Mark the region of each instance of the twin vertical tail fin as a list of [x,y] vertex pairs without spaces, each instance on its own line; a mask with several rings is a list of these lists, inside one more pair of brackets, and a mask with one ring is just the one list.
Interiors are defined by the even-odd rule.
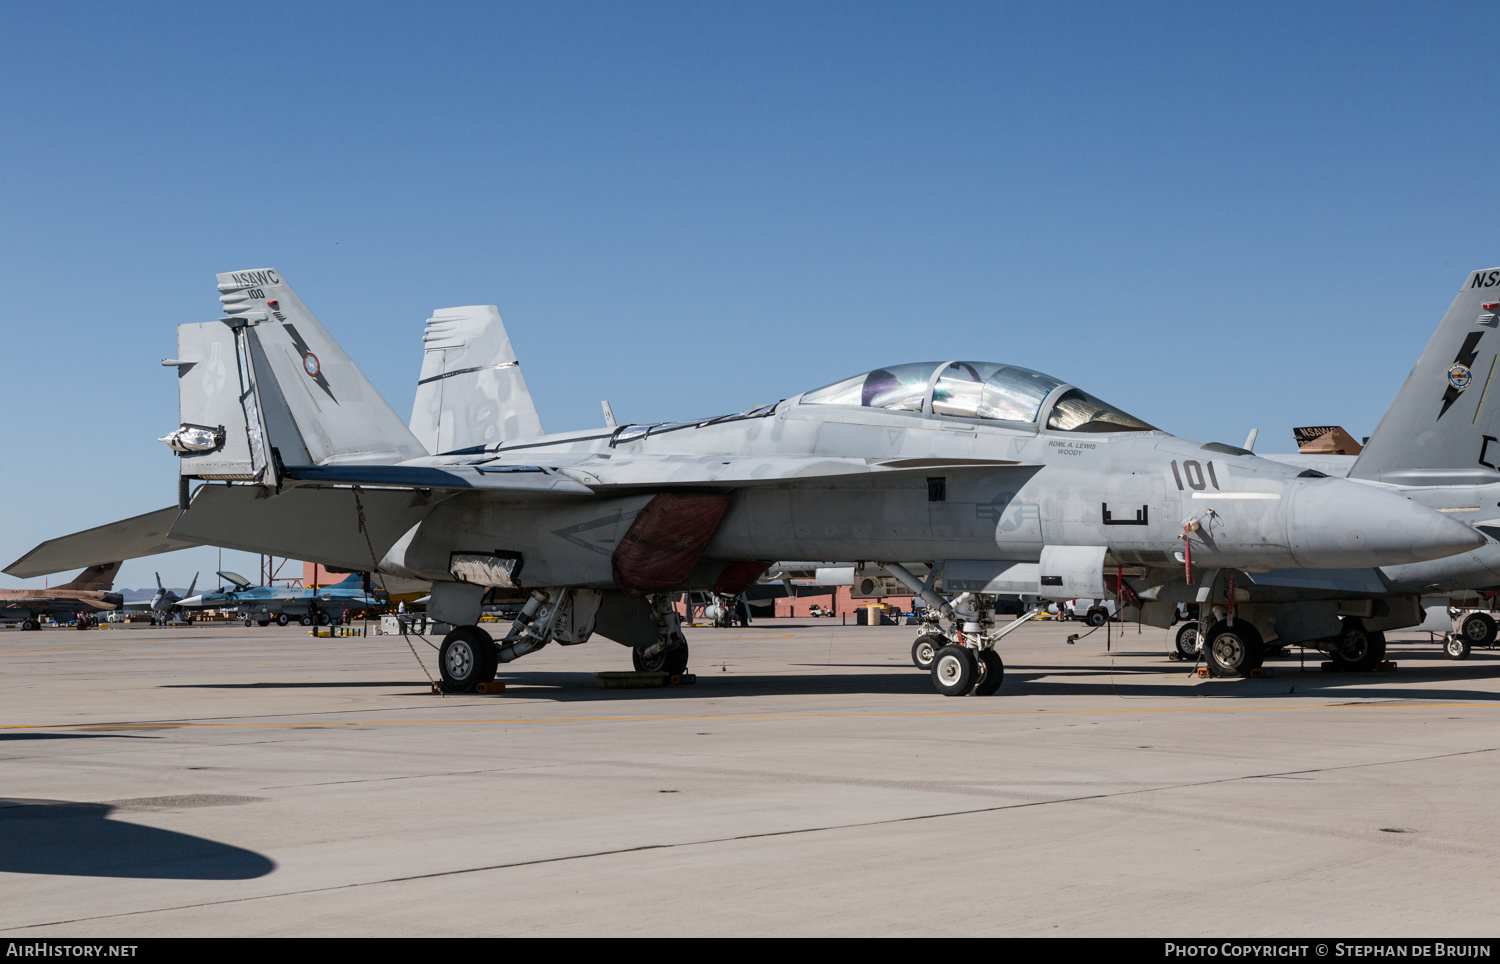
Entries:
[[89,567],[67,584],[57,587],[58,589],[108,591],[112,589],[115,578],[122,564],[121,562],[112,562]]
[[424,354],[411,421],[411,431],[430,453],[438,454],[487,446],[511,439],[533,437],[544,433],[516,356],[496,306],[467,306],[439,309],[427,321],[424,336]]
[[222,273],[216,276],[225,317],[214,323],[179,325],[179,357],[165,363],[178,367],[181,429],[162,439],[181,454],[182,476],[279,484],[281,465],[388,464],[425,455],[424,448],[282,277],[273,268]]
[[1487,484],[1500,481],[1500,364],[1500,272],[1500,268],[1472,272],[1351,470],[1350,477],[1407,485]]

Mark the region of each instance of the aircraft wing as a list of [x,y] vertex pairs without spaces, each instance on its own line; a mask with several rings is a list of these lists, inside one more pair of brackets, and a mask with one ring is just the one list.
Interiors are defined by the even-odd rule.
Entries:
[[635,456],[604,460],[591,455],[572,455],[525,463],[499,458],[456,464],[425,466],[286,466],[285,479],[306,484],[360,485],[409,488],[501,490],[518,495],[596,495],[622,488],[714,487],[729,488],[807,481],[827,482],[942,471],[986,471],[1034,467],[1010,460],[919,458],[870,459],[847,457],[703,456]]
[[284,467],[284,480],[307,484],[355,485],[413,489],[486,489],[536,495],[593,495],[592,489],[561,474],[555,469],[535,465],[513,463],[501,465],[388,466],[374,465],[291,466]]
[[1010,460],[918,458],[871,459],[844,457],[705,456],[651,456],[599,462],[558,470],[600,492],[623,488],[657,488],[688,487],[735,488],[792,483],[836,484],[840,481],[861,484],[881,478],[939,473],[1004,470],[1027,467]]
[[130,559],[206,544],[193,538],[167,534],[181,511],[174,506],[43,542],[4,570],[7,574],[20,578],[28,578],[123,559]]
[[189,511],[170,508],[45,542],[5,569],[5,573],[23,578],[207,544],[259,553],[267,543],[279,546],[279,553],[344,569],[367,570],[438,502],[461,491],[505,492],[521,499],[597,497],[631,490],[730,489],[768,485],[865,486],[914,476],[1038,469],[1038,465],[987,459],[724,456],[620,456],[606,460],[589,453],[560,454],[539,462],[498,457],[455,464],[287,466],[283,477],[290,487],[271,497],[262,486],[202,485],[194,493]]
[[15,597],[10,597],[0,600],[0,608],[9,608],[32,609],[52,606],[57,601],[52,597],[40,594],[35,596]]
[[70,595],[52,595],[44,591],[33,596],[21,597],[7,597],[0,600],[0,608],[39,609],[59,609],[70,610],[81,607],[103,610],[113,610],[120,607],[97,598],[81,597]]

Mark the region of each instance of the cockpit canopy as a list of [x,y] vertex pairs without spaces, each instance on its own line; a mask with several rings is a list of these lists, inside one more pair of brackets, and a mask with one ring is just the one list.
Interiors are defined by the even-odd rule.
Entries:
[[[1001,421],[1037,423],[1044,401],[1066,383],[1033,370],[989,362],[956,361],[911,363],[878,369],[808,392],[801,397],[801,404],[855,406]],[[1045,423],[1047,430],[1096,433],[1150,431],[1155,428],[1077,389],[1071,387],[1058,396]]]

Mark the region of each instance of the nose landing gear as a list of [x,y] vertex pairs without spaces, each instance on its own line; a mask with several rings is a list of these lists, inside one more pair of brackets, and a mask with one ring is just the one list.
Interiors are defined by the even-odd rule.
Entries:
[[[926,584],[900,564],[881,563],[882,567],[924,601],[928,615],[911,650],[912,661],[918,668],[930,671],[935,689],[946,696],[991,695],[999,691],[1004,675],[1003,662],[994,648],[999,640],[1042,612],[1038,605],[997,631],[994,616],[995,595],[966,592],[949,601],[932,589],[933,576]],[[949,625],[945,630],[935,614]]]

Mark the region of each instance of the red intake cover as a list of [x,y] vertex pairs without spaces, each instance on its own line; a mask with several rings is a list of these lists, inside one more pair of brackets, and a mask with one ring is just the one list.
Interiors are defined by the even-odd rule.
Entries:
[[654,497],[636,518],[614,552],[612,560],[613,579],[620,589],[637,596],[679,588],[694,568],[728,508],[731,495],[714,493],[676,495],[663,493]]

